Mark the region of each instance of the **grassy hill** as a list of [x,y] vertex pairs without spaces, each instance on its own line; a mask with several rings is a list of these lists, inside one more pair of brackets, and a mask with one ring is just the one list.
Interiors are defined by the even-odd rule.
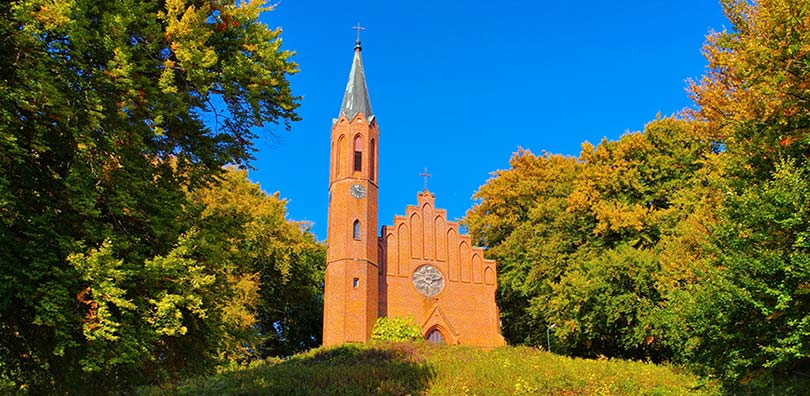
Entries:
[[469,347],[403,343],[399,344],[356,345],[318,349],[283,360],[271,360],[208,377],[193,379],[176,384],[140,390],[141,396],[198,395],[224,396],[275,395],[430,395],[434,396],[493,395],[556,395],[563,396],[586,395],[720,395],[720,388],[715,384],[702,383],[698,378],[671,368],[642,363],[616,360],[593,360],[573,359],[523,347],[508,347],[487,351]]

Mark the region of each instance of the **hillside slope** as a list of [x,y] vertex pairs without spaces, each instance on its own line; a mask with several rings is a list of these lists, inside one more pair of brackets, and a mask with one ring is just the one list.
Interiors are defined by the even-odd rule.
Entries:
[[139,393],[143,396],[193,395],[229,396],[268,395],[426,395],[437,396],[480,395],[639,395],[720,395],[717,385],[702,383],[695,377],[670,368],[643,363],[613,360],[607,361],[574,359],[522,347],[506,347],[488,351],[467,347],[404,343],[400,344],[352,345],[314,350],[285,360],[266,361],[252,366],[162,387],[144,389]]

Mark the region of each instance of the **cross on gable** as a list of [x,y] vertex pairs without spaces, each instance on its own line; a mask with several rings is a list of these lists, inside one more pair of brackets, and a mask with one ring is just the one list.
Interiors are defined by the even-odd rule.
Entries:
[[424,191],[428,192],[428,178],[433,176],[431,175],[433,174],[429,174],[427,169],[425,166],[423,173],[421,173],[418,175],[424,177]]

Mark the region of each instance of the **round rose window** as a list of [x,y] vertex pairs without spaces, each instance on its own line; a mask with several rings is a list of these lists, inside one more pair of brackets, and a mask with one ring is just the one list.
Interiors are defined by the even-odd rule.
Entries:
[[421,294],[427,297],[431,297],[440,293],[444,285],[444,280],[440,271],[432,265],[427,264],[419,267],[415,270],[412,276],[412,280],[415,287],[419,292]]

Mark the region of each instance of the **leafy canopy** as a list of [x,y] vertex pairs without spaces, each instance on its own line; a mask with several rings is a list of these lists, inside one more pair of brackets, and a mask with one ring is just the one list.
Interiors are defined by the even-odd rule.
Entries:
[[251,307],[257,276],[234,265],[226,255],[203,257],[206,231],[199,227],[199,213],[189,194],[222,177],[226,163],[244,166],[251,160],[256,127],[277,125],[284,128],[297,119],[298,98],[292,95],[287,77],[298,70],[289,52],[281,49],[280,30],[271,30],[258,21],[259,14],[270,9],[260,1],[156,0],[89,1],[17,0],[0,3],[0,196],[0,308],[0,379],[37,394],[103,393],[137,384],[210,369],[226,348],[222,344],[238,329],[248,331],[248,321],[231,321],[235,313],[223,310],[241,289],[244,307]]
[[619,356],[686,363],[704,374],[721,378],[730,392],[755,393],[806,374],[810,355],[808,243],[810,188],[810,2],[789,0],[722,0],[722,6],[732,28],[709,34],[704,50],[709,65],[705,76],[690,83],[690,93],[698,107],[678,118],[656,119],[641,133],[628,133],[616,141],[604,140],[595,147],[586,143],[578,159],[547,154],[536,156],[522,149],[511,159],[511,169],[497,172],[475,195],[479,201],[464,219],[473,236],[500,262],[498,297],[507,340],[541,346],[544,331],[551,325],[561,351],[580,356]]

